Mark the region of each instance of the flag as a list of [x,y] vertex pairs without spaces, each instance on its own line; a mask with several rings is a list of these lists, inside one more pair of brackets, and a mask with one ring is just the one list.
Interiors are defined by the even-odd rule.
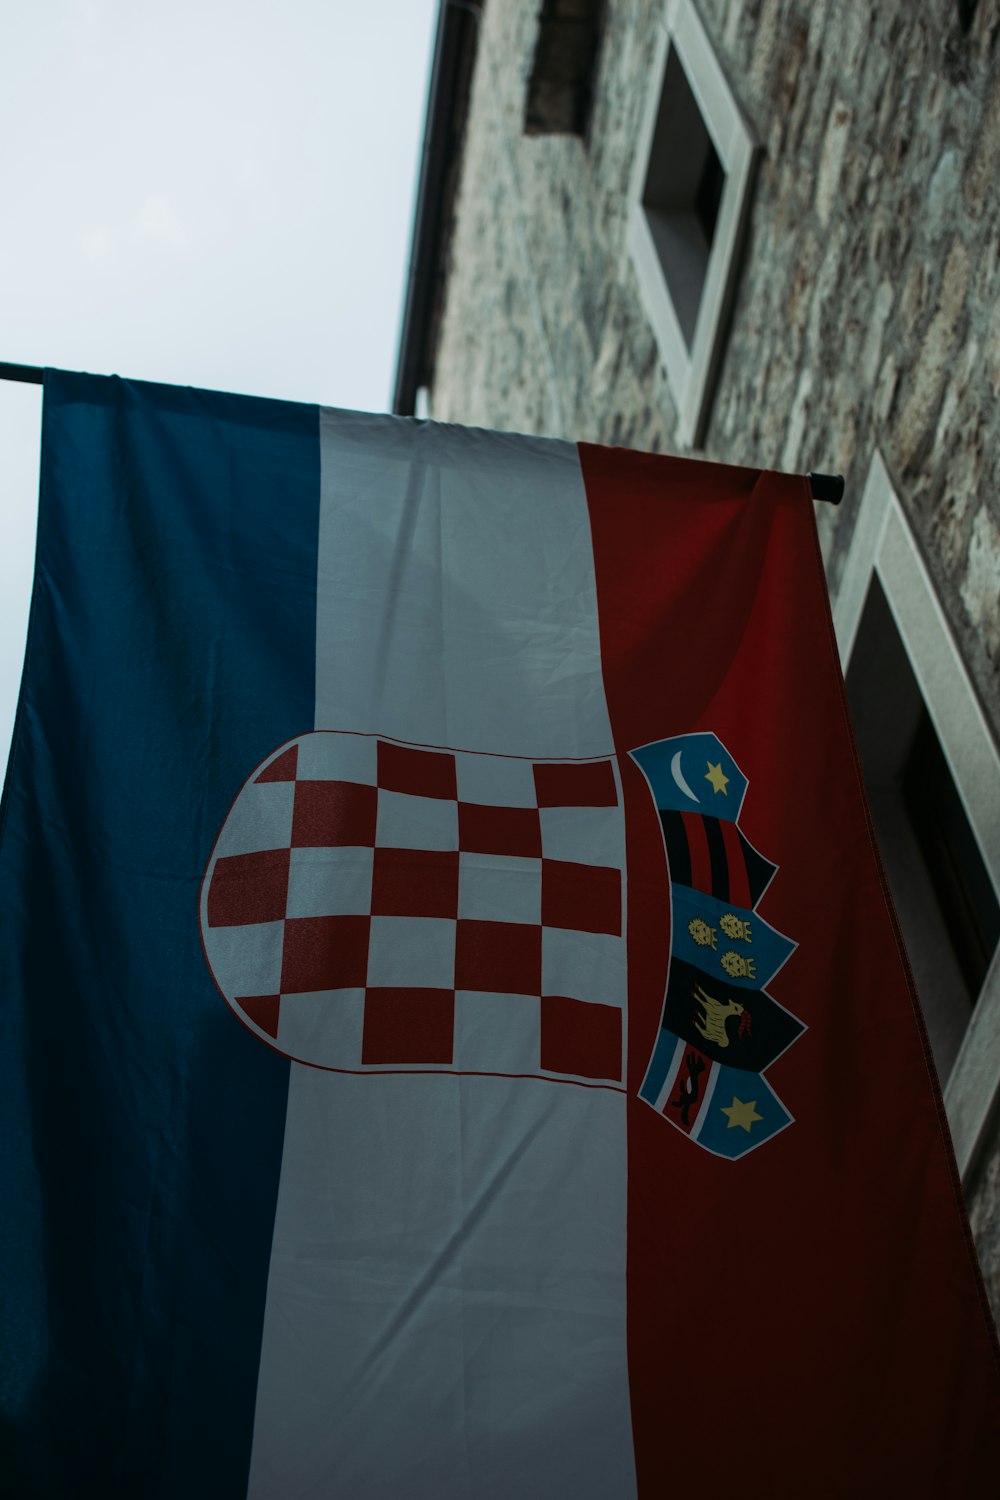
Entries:
[[839,676],[807,482],[768,472],[133,382],[47,372],[38,548],[26,664],[4,801],[0,885],[3,920],[3,1471],[19,1496],[312,1497],[626,1500],[630,1496],[971,1496],[990,1493],[1000,1467],[998,1358],[929,1053],[872,836]]

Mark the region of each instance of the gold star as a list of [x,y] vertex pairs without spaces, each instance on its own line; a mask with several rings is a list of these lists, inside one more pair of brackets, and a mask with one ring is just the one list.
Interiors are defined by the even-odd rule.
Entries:
[[732,1105],[728,1107],[723,1106],[721,1111],[729,1117],[727,1128],[741,1127],[749,1134],[753,1123],[760,1121],[763,1117],[756,1112],[756,1100],[745,1103],[734,1096]]
[[722,772],[721,763],[715,764],[707,761],[708,769],[705,779],[709,780],[716,793],[727,794],[727,789],[729,778]]

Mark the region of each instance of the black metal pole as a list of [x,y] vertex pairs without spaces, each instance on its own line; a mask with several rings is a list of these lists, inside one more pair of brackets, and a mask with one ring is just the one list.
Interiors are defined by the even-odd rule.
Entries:
[[[813,500],[824,501],[835,505],[840,503],[844,495],[845,483],[843,476],[810,472],[807,476],[810,483]],[[44,368],[14,363],[0,362],[0,380],[42,385],[44,372]]]
[[0,379],[14,382],[36,384],[43,384],[43,368],[28,365],[0,362]]
[[813,499],[817,501],[823,501],[836,505],[840,504],[843,498],[845,490],[845,481],[843,476],[810,472],[807,476],[810,483]]

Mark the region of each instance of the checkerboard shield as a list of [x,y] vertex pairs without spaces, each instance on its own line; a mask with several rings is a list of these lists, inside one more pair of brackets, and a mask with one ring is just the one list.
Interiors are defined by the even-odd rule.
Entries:
[[411,745],[377,736],[328,731],[307,734],[277,750],[246,780],[221,830],[203,881],[201,919],[206,955],[218,988],[237,1015],[258,1037],[299,1062],[342,1071],[431,1070],[532,1076],[622,1085],[625,1028],[624,829],[618,769],[613,759],[545,761]]

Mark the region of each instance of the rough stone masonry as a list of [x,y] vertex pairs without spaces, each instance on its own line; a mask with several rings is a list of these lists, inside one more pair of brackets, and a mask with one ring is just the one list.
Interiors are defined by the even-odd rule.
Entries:
[[[834,596],[872,453],[881,450],[995,734],[1000,720],[1000,12],[981,0],[966,31],[958,3],[845,5],[828,0],[699,0],[700,15],[743,112],[763,147],[729,335],[706,431],[704,456],[742,465],[843,472],[848,490],[841,511],[821,508],[821,537]],[[584,135],[525,133],[525,98],[538,33],[538,0],[487,0],[483,10],[430,406],[435,418],[677,452],[675,407],[642,305],[626,242],[626,194],[652,60],[658,0],[610,0],[605,12],[589,123]],[[1000,1152],[995,1143],[972,1194],[972,1217],[995,1311],[1000,1317]]]

